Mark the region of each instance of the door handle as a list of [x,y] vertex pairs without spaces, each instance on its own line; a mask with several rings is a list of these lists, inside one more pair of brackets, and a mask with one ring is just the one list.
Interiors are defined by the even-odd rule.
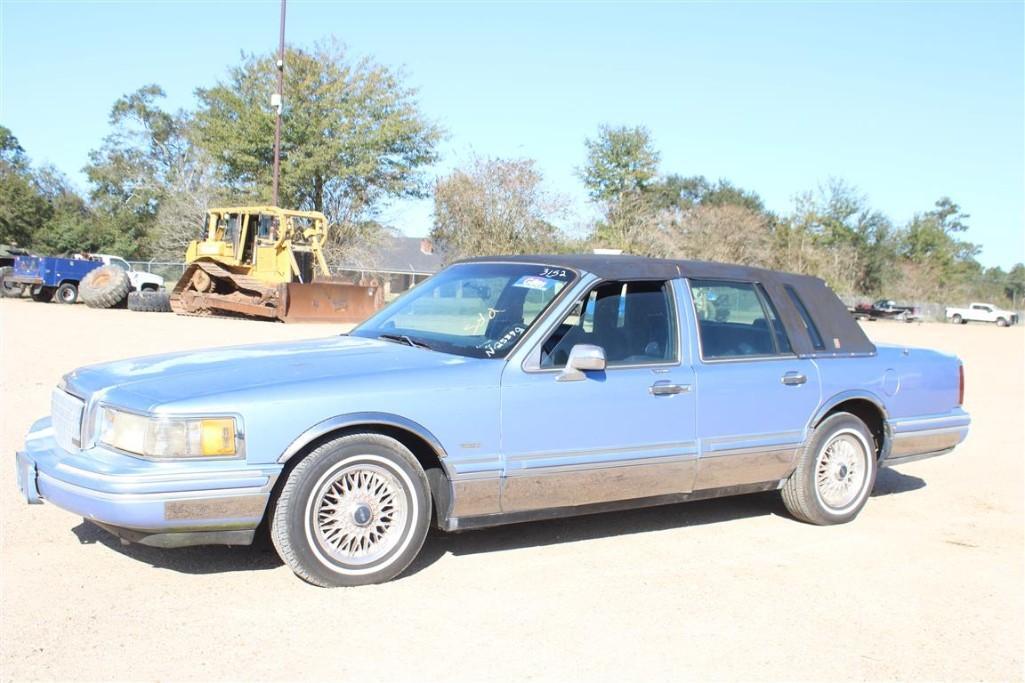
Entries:
[[673,384],[668,381],[663,380],[656,383],[649,387],[649,393],[655,396],[672,395],[690,392],[690,385]]
[[807,379],[805,375],[796,371],[789,371],[782,376],[781,380],[784,385],[793,386],[801,385],[806,383]]

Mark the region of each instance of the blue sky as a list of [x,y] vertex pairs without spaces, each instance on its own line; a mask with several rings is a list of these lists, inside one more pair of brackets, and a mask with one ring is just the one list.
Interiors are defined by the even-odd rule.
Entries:
[[[948,194],[972,216],[968,238],[983,245],[982,263],[1006,266],[1025,258],[1025,19],[1022,3],[549,4],[330,3],[290,1],[287,40],[302,46],[334,35],[357,53],[403,70],[409,83],[419,88],[423,111],[449,131],[435,174],[442,174],[474,154],[536,158],[550,188],[572,198],[580,225],[591,213],[575,171],[583,162],[585,141],[602,123],[647,125],[661,153],[663,171],[721,177],[758,192],[772,210],[787,210],[794,195],[836,176],[856,185],[874,205],[900,224]],[[0,123],[9,126],[35,161],[54,163],[84,187],[80,169],[107,130],[107,113],[116,97],[149,82],[164,86],[171,106],[191,107],[195,87],[214,84],[243,51],[272,51],[277,44],[277,2],[54,3],[1,1]],[[430,201],[390,206],[384,216],[407,234],[425,234],[430,228]]]

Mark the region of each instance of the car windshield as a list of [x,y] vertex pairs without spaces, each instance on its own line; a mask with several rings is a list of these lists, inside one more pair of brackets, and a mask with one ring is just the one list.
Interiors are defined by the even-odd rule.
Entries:
[[350,335],[386,340],[474,358],[504,358],[556,297],[577,277],[573,271],[556,266],[500,263],[470,263],[451,266],[410,291],[353,330]]

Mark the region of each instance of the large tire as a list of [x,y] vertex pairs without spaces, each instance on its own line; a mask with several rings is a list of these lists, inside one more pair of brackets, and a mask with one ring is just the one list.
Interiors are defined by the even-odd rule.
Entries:
[[57,289],[53,298],[55,302],[65,304],[75,304],[78,298],[78,290],[75,284],[71,283],[62,283]]
[[853,520],[864,506],[874,485],[878,470],[877,452],[871,432],[860,419],[850,413],[838,412],[826,418],[813,430],[793,472],[782,489],[783,502],[790,513],[799,520],[818,525],[840,524]]
[[0,297],[20,298],[23,295],[25,286],[20,283],[9,282],[8,278],[13,275],[13,267],[10,266],[0,267]]
[[954,314],[951,319],[952,324],[961,324],[962,322],[962,316],[959,314]]
[[130,289],[130,283],[128,275],[123,269],[112,265],[106,265],[95,269],[86,274],[79,284],[79,293],[83,303],[92,308],[109,308],[116,307],[124,301]]
[[163,291],[144,290],[140,291],[129,292],[127,299],[127,307],[129,310],[142,312],[171,312],[170,299],[169,292]]
[[1005,318],[1001,317],[998,317],[996,321],[996,325],[999,327],[1006,327],[1008,326],[1008,322]]
[[52,301],[56,289],[52,287],[47,287],[39,285],[32,288],[30,292],[30,295],[34,302],[48,302]]
[[375,433],[356,433],[329,441],[310,453],[290,472],[270,512],[270,535],[278,554],[301,579],[318,586],[353,586],[383,582],[398,576],[417,555],[426,537],[431,517],[431,495],[425,472],[411,452],[395,439]]

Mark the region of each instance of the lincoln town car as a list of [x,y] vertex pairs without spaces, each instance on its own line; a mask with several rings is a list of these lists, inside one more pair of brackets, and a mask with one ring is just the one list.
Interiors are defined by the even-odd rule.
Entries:
[[50,502],[131,542],[169,548],[205,544],[249,545],[258,534],[268,534],[282,559],[299,577],[315,585],[348,586],[386,581],[400,574],[419,553],[431,525],[452,532],[537,519],[777,490],[791,516],[807,524],[830,525],[852,521],[867,502],[880,468],[947,453],[966,437],[971,419],[962,407],[965,374],[958,358],[931,350],[872,344],[828,285],[813,277],[724,264],[607,255],[485,257],[457,262],[402,296],[348,333],[305,341],[219,348],[131,359],[80,368],[65,375],[52,392],[51,415],[34,423],[16,460],[18,485],[27,503]]

